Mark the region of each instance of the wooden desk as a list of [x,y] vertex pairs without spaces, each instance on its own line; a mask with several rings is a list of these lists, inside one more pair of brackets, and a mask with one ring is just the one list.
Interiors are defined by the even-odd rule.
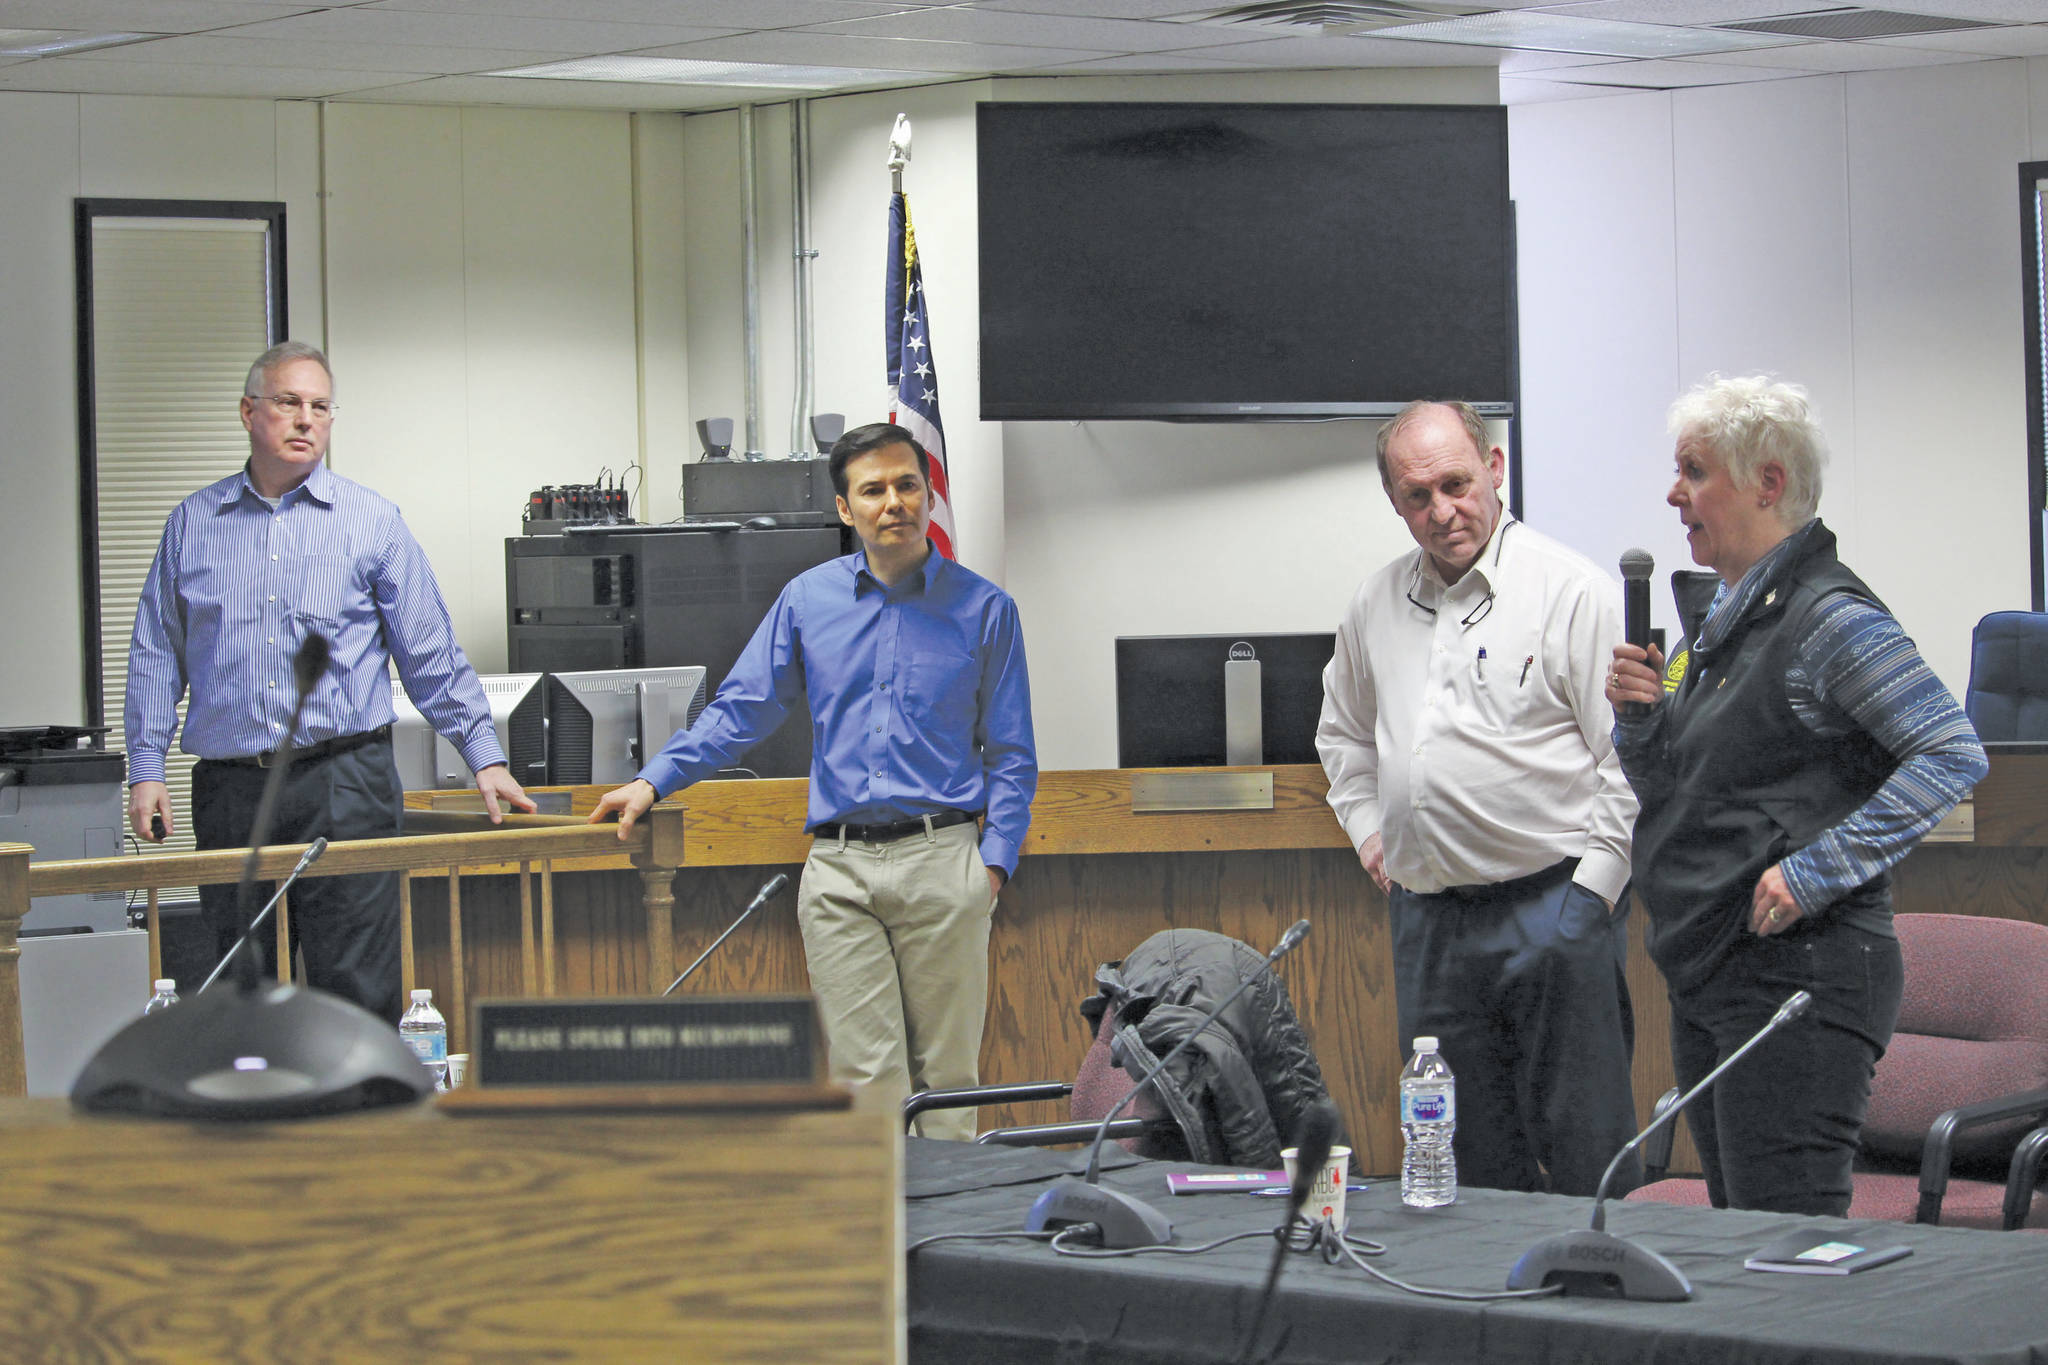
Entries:
[[8,1361],[433,1362],[901,1362],[900,1142],[885,1111],[449,1116],[428,1105],[288,1123],[215,1125],[75,1116],[60,1101],[0,1101],[7,1195],[0,1202],[0,1279],[10,1286],[9,1311],[0,1318],[0,1358]]
[[[1171,926],[1205,927],[1267,949],[1296,918],[1310,917],[1314,932],[1281,969],[1346,1122],[1360,1171],[1386,1174],[1398,1168],[1397,1081],[1405,1040],[1397,1039],[1386,900],[1364,873],[1325,802],[1326,782],[1319,767],[1272,767],[1273,811],[1134,815],[1129,769],[1043,773],[1023,860],[996,913],[983,1078],[1008,1082],[1071,1077],[1091,1038],[1078,1012],[1098,962],[1117,959],[1150,934]],[[1977,842],[1920,847],[1897,871],[1897,910],[1987,914],[2048,921],[2048,755],[1999,753],[1977,799]],[[672,798],[686,807],[683,865],[675,880],[674,946],[677,962],[687,963],[738,915],[762,880],[778,870],[797,876],[810,841],[802,832],[807,785],[799,780],[702,783]],[[592,859],[593,876],[563,878],[557,905],[559,990],[572,995],[645,992],[668,984],[648,981],[638,883],[623,859]],[[791,896],[785,895],[726,943],[683,989],[711,992],[800,991],[809,989]],[[465,891],[463,947],[473,995],[516,993],[520,962],[516,876],[474,880]],[[1645,952],[1640,907],[1632,917],[1628,974],[1637,1030],[1633,1091],[1642,1117],[1672,1083],[1665,985]],[[443,879],[415,881],[421,984],[441,988],[448,950]],[[1064,1117],[1061,1106],[1045,1104],[983,1111],[983,1127]],[[574,788],[571,808],[587,813],[603,789]]]

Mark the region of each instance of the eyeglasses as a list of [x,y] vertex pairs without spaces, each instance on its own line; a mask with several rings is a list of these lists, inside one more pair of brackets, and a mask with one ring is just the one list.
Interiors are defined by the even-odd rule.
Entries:
[[313,419],[319,421],[331,420],[338,411],[339,403],[324,399],[307,400],[296,394],[286,393],[273,395],[257,395],[270,403],[282,414],[295,418],[299,415],[302,409],[308,411]]
[[[1491,611],[1495,598],[1495,590],[1489,585],[1483,600],[1460,620],[1460,628],[1469,628],[1487,616]],[[1433,618],[1439,615],[1439,611],[1416,598],[1414,589],[1421,585],[1421,561],[1418,560],[1414,577],[1405,594],[1410,603]],[[1495,536],[1494,568],[1498,569],[1501,554],[1508,531],[1519,522],[1511,516],[1504,519]]]
[[[1495,591],[1489,587],[1483,599],[1468,613],[1460,619],[1460,628],[1469,628],[1487,616],[1491,611],[1495,598]],[[1423,603],[1414,594],[1413,588],[1420,585],[1420,570],[1418,565],[1415,581],[1406,592],[1407,600],[1418,609],[1433,617],[1439,616],[1438,610]]]

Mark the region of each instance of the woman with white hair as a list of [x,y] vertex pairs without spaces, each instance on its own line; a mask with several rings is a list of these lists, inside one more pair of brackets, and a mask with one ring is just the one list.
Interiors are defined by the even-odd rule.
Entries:
[[1634,836],[1634,881],[1651,915],[1650,951],[1669,985],[1677,1083],[1689,1088],[1757,1031],[1795,990],[1813,993],[1806,1019],[1777,1033],[1693,1104],[1688,1119],[1715,1206],[1843,1216],[1849,1208],[1852,1165],[1875,1062],[1888,1044],[1899,1007],[1903,971],[1891,917],[1889,871],[1987,771],[1984,753],[1966,716],[1873,592],[1836,558],[1836,539],[1816,515],[1825,449],[1801,388],[1754,377],[1712,380],[1680,398],[1670,412],[1678,473],[1666,500],[1678,510],[1694,560],[1723,579],[1699,634],[1666,662],[1655,650],[1618,646],[1606,690],[1617,707],[1616,748],[1641,805]]

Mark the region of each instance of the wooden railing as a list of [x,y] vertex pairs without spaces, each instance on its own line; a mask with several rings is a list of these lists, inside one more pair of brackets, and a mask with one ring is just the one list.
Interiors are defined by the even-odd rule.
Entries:
[[[623,842],[615,825],[588,826],[580,818],[512,815],[495,827],[478,814],[412,810],[406,813],[407,835],[382,839],[331,842],[305,879],[399,870],[402,984],[409,991],[417,978],[413,944],[412,884],[416,874],[446,871],[452,979],[445,1011],[457,1044],[467,1025],[467,993],[463,966],[461,878],[468,869],[518,867],[524,995],[550,995],[555,989],[554,881],[557,861],[626,854],[640,874],[649,980],[667,981],[673,974],[673,877],[683,858],[683,808],[673,804],[654,807]],[[34,897],[142,890],[147,894],[150,976],[162,974],[158,898],[162,888],[235,883],[242,874],[246,850],[30,863],[31,846],[0,842],[0,1096],[25,1094],[26,1076],[20,1002],[19,929]],[[274,881],[289,875],[307,845],[272,845],[261,850],[258,878]],[[289,892],[275,911],[280,979],[289,976]],[[139,1000],[147,993],[145,981],[136,983]],[[539,915],[534,916],[536,875]]]

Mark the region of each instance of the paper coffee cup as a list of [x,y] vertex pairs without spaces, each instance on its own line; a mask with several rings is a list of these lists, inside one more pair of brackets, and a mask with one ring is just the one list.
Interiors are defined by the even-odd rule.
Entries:
[[470,1054],[452,1053],[447,1055],[447,1080],[449,1089],[453,1089],[463,1085]]
[[[1346,1189],[1350,1148],[1346,1146],[1333,1146],[1325,1163],[1315,1177],[1299,1216],[1307,1222],[1327,1222],[1340,1231],[1346,1226]],[[1282,1151],[1283,1163],[1291,1185],[1296,1177],[1298,1148],[1287,1148]]]

